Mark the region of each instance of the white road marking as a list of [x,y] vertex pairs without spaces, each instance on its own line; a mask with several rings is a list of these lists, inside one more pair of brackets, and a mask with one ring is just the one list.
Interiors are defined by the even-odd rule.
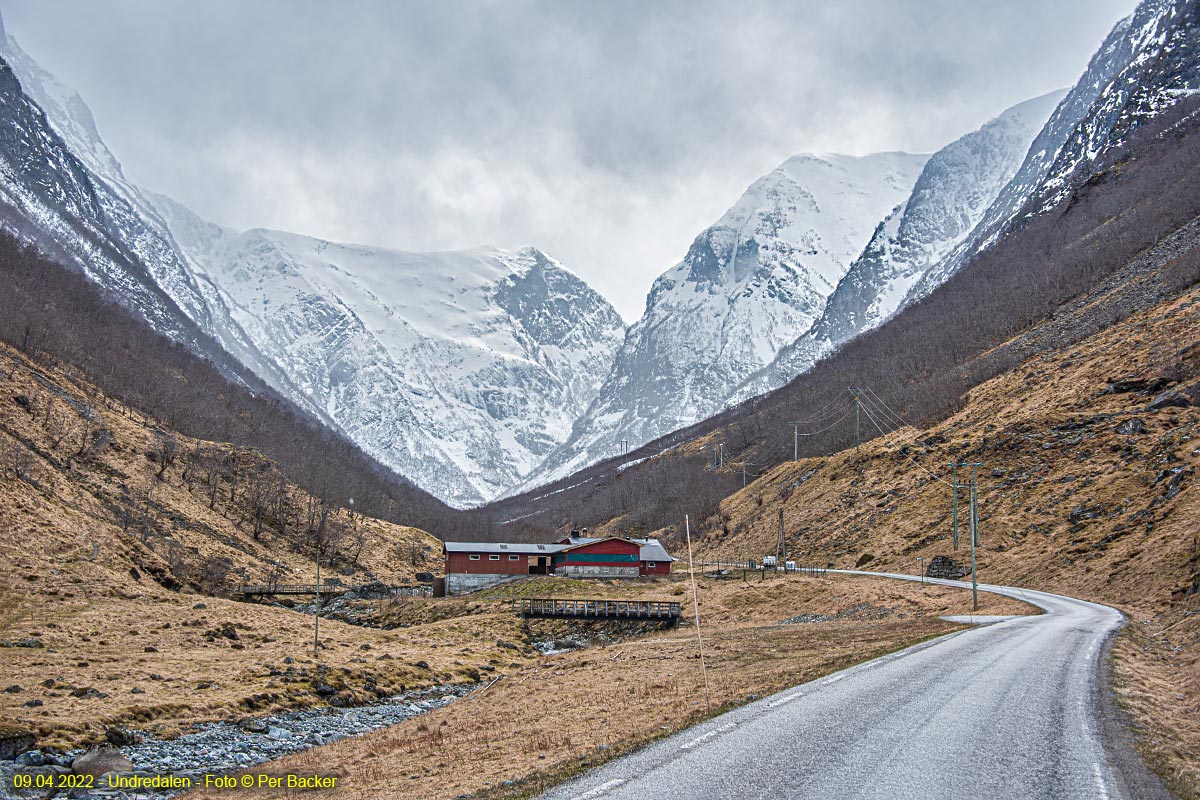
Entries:
[[694,739],[682,745],[679,749],[684,750],[691,749],[709,739],[719,735],[735,727],[737,723],[730,722],[720,727],[709,731]]
[[1101,800],[1108,800],[1109,796],[1107,789],[1107,785],[1105,780],[1099,763],[1093,763],[1093,769],[1094,783],[1099,793],[1097,797]]
[[584,793],[572,798],[572,800],[592,800],[625,783],[625,779],[613,779],[599,785]]
[[767,708],[773,708],[784,705],[804,695],[800,691],[774,701],[772,701],[767,704]]
[[844,678],[846,675],[838,675],[824,681],[822,685],[828,685],[836,682]]

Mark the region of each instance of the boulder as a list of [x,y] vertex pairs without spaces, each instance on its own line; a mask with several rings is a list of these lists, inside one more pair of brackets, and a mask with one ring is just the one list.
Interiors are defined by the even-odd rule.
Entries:
[[244,731],[248,733],[267,734],[270,728],[266,723],[259,719],[247,718],[238,722],[238,726]]
[[1118,425],[1116,429],[1117,433],[1125,435],[1137,435],[1144,434],[1146,430],[1145,425],[1141,419],[1137,417],[1131,417]]
[[1069,521],[1073,523],[1084,521],[1097,519],[1104,516],[1104,510],[1102,506],[1096,505],[1088,506],[1080,505],[1075,507],[1069,512],[1068,517]]
[[127,759],[115,748],[107,744],[90,749],[85,753],[75,758],[71,766],[71,770],[74,774],[81,775],[86,774],[98,777],[108,772],[132,772],[134,768],[131,762]]
[[142,739],[137,733],[127,728],[119,727],[114,727],[106,729],[106,740],[112,745],[116,747],[123,747],[139,743]]
[[1188,396],[1179,391],[1169,390],[1161,393],[1154,398],[1148,406],[1148,410],[1157,410],[1169,407],[1189,407],[1191,402]]
[[963,577],[967,574],[967,570],[961,565],[948,556],[940,555],[931,559],[926,570],[926,577],[956,580]]

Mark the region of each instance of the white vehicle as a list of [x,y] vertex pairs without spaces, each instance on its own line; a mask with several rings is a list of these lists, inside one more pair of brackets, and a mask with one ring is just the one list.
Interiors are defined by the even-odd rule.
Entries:
[[787,560],[785,564],[785,571],[796,571],[796,561]]
[[764,567],[778,567],[778,557],[770,555],[763,556],[763,563],[762,561]]

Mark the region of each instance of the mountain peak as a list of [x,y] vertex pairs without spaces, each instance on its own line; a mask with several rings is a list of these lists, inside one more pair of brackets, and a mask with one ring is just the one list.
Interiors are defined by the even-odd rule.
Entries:
[[822,313],[805,335],[781,349],[768,368],[750,377],[732,397],[736,401],[782,385],[813,365],[818,359],[847,340],[883,322],[899,309],[909,290],[971,233],[992,202],[1018,171],[1031,142],[1065,92],[1059,91],[1033,98],[1012,107],[933,154],[924,165],[909,197],[889,212],[833,292]]
[[570,440],[552,454],[525,485],[534,485],[565,474],[579,466],[622,451],[624,440],[633,446],[718,411],[741,380],[770,361],[778,350],[804,332],[820,313],[827,298],[882,218],[908,195],[928,156],[896,152],[856,156],[836,154],[798,154],[755,181],[719,220],[696,236],[683,260],[655,280],[643,317],[629,329],[612,371],[586,416],[576,422]]

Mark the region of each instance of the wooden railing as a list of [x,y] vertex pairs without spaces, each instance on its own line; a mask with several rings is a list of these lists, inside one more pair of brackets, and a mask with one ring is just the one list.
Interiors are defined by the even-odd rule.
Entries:
[[603,619],[654,619],[677,620],[681,619],[681,604],[677,602],[647,601],[639,600],[530,598],[514,599],[514,609],[523,617],[590,618]]
[[261,585],[249,584],[244,584],[235,587],[235,593],[243,595],[314,595],[318,593],[325,595],[342,594],[349,591],[355,587],[336,584],[321,585],[313,584],[265,584]]
[[826,574],[828,568],[815,566],[795,565],[788,567],[784,564],[768,565],[753,560],[745,561],[718,561],[697,562],[700,567],[714,567],[718,570],[783,572],[822,576]]

